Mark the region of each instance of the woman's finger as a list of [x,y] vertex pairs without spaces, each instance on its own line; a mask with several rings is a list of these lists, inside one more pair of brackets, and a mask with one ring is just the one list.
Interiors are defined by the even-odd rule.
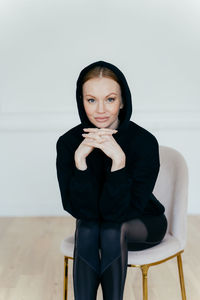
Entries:
[[84,133],[90,135],[91,134],[100,136],[105,135],[111,136],[111,135],[115,133],[115,132],[109,131],[105,131],[101,130],[103,131],[98,130],[100,131],[97,131],[93,132],[95,131],[86,133]]
[[82,129],[86,132],[101,132],[112,133],[116,133],[117,131],[118,130],[106,128],[99,128],[101,129],[97,128],[84,128]]
[[97,148],[101,147],[101,143],[103,142],[103,140],[100,142],[94,141],[95,140],[92,141],[86,140],[82,143],[88,145],[88,146],[92,146]]
[[86,141],[92,142],[95,141],[101,143],[103,141],[105,141],[105,139],[99,136],[86,134],[82,134],[82,136],[84,136]]
[[94,142],[101,143],[106,141],[106,138],[101,137],[97,138],[96,136],[94,137],[90,137],[86,134],[82,134],[84,137],[85,135],[85,141],[88,142]]
[[96,135],[92,133],[88,133],[88,134],[83,133],[82,136],[87,138],[96,139],[94,140],[99,140],[102,138],[98,135]]
[[99,140],[104,137],[109,135],[110,136],[113,134],[104,133],[102,132],[101,134],[97,133],[99,134],[89,133],[88,134],[84,133],[81,135],[84,137],[89,137]]
[[101,131],[97,132],[97,134],[101,136],[104,135],[111,135],[115,133],[115,132]]
[[90,133],[85,134],[87,133],[83,133],[82,136],[87,137],[93,138],[97,140],[100,140],[103,136],[110,135],[112,134],[108,134],[100,133],[102,134]]

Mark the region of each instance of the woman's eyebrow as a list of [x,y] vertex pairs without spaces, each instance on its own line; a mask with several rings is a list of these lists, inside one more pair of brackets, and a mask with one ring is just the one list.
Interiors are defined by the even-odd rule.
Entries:
[[[105,97],[107,97],[112,94],[118,95],[116,94],[118,93],[112,92],[110,93]],[[90,94],[86,94],[86,96],[89,96],[96,97]]]

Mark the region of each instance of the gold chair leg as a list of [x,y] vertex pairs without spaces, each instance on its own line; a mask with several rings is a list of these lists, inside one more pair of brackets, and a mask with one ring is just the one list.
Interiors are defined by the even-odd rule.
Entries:
[[67,300],[68,288],[68,257],[64,257],[64,287],[63,291],[64,291],[63,297],[65,297],[62,299]]
[[184,277],[183,273],[182,260],[181,254],[180,252],[177,256],[177,260],[179,273],[180,284],[181,288],[182,300],[186,300],[186,295],[185,288]]
[[148,300],[148,290],[147,275],[149,267],[148,265],[143,265],[140,267],[142,271],[143,281],[143,300]]

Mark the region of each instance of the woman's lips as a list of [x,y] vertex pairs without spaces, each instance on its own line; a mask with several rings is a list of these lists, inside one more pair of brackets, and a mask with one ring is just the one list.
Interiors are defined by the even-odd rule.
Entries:
[[94,118],[99,122],[104,122],[108,120],[110,118],[108,117],[106,118]]

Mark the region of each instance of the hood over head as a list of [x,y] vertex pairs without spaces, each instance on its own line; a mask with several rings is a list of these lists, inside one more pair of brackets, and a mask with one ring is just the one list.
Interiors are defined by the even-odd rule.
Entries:
[[128,84],[124,75],[116,66],[110,63],[101,60],[96,62],[92,63],[84,68],[80,73],[76,84],[76,97],[79,115],[83,128],[87,128],[96,127],[88,118],[84,108],[83,101],[82,88],[82,84],[83,76],[94,67],[99,66],[106,67],[110,69],[115,73],[118,78],[121,89],[121,93],[123,100],[124,105],[122,109],[121,108],[118,117],[120,121],[117,129],[119,133],[120,132],[126,129],[127,129],[130,119],[132,112],[132,102],[131,93]]

